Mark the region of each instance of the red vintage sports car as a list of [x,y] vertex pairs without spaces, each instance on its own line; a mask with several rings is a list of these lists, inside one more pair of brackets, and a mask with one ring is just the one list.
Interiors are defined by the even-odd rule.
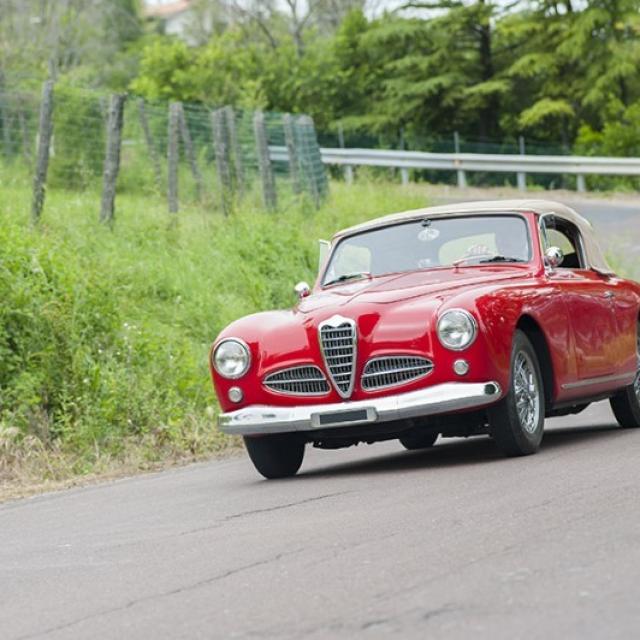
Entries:
[[307,442],[325,449],[397,438],[408,449],[430,447],[438,437],[489,434],[507,455],[533,454],[541,444],[545,417],[581,412],[592,401],[609,398],[618,422],[625,427],[640,427],[639,326],[640,318],[640,284],[617,277],[606,262],[589,222],[565,205],[547,201],[477,202],[423,209],[383,217],[337,233],[321,260],[320,274],[312,290],[305,282],[295,286],[300,300],[292,310],[259,313],[238,320],[223,330],[211,349],[211,372],[222,410],[218,423],[225,433],[242,435],[251,460],[260,473],[269,479],[293,475],[299,470]]

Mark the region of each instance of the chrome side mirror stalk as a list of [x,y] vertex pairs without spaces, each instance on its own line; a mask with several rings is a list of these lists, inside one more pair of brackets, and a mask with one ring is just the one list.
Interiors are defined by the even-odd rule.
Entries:
[[311,290],[309,285],[307,282],[301,281],[295,285],[294,290],[295,294],[297,295],[298,299],[304,298],[310,295]]
[[562,263],[564,259],[564,255],[562,251],[559,247],[551,246],[545,251],[544,262],[545,260],[545,265],[552,269],[559,267]]

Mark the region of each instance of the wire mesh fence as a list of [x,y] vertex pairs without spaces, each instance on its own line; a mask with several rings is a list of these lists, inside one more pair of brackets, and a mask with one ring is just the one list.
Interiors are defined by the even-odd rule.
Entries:
[[[229,213],[247,198],[263,202],[265,208],[276,211],[282,198],[308,196],[318,206],[329,190],[312,119],[308,117],[223,107],[215,109],[199,104],[149,102],[130,96],[113,96],[66,86],[55,86],[51,95],[50,113],[46,113],[46,93],[5,89],[0,92],[0,163],[34,178],[34,194],[39,187],[44,198],[45,188],[74,190],[103,189],[102,219],[113,221],[113,206],[108,191],[126,192],[166,194],[169,210],[176,213],[183,203],[201,202],[210,209]],[[288,148],[288,157],[274,160],[269,150],[274,146]],[[286,144],[285,126],[290,133],[290,146]]]

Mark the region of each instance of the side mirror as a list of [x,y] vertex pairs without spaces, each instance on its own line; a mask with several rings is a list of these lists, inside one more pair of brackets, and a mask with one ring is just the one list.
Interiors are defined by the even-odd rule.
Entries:
[[310,295],[310,287],[308,283],[301,281],[295,285],[294,290],[295,293],[299,299],[305,298]]
[[557,247],[553,246],[548,248],[545,252],[545,264],[551,268],[555,268],[559,267],[562,263],[564,259],[564,255],[561,249]]

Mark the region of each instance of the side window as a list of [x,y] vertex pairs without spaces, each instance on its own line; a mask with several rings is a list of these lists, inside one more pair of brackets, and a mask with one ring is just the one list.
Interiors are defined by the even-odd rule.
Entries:
[[543,237],[545,240],[545,249],[552,246],[560,248],[564,255],[564,259],[559,268],[572,269],[584,269],[586,264],[584,257],[580,233],[576,226],[565,220],[551,216],[546,216],[543,221],[544,226]]

